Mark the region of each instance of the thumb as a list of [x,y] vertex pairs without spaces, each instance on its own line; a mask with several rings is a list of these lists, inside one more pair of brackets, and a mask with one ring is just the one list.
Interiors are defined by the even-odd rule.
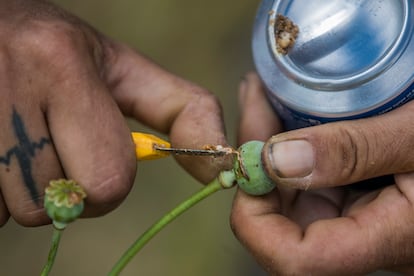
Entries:
[[414,147],[414,101],[392,111],[383,115],[359,120],[338,122],[287,132],[273,137],[266,143],[263,153],[263,162],[270,177],[279,184],[302,189],[344,185],[367,179],[385,175],[414,171],[414,155],[411,151]]

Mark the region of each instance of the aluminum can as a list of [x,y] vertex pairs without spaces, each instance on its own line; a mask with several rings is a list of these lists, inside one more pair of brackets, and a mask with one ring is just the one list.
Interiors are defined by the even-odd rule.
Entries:
[[[333,121],[362,118],[382,114],[398,107],[414,98],[414,41],[412,36],[414,23],[413,12],[413,1],[407,0],[264,0],[259,7],[255,21],[252,42],[253,55],[256,68],[268,91],[269,100],[284,122],[286,129],[294,129]],[[278,15],[283,15],[296,25],[299,31],[292,47],[285,53],[278,52],[275,24]]]

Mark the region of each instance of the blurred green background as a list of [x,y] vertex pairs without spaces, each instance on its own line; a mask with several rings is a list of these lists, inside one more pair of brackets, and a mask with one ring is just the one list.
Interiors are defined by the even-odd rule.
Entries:
[[[223,104],[226,126],[230,141],[234,144],[237,125],[237,88],[241,77],[249,70],[253,69],[250,50],[251,29],[256,9],[260,1],[251,0],[233,1],[212,0],[208,1],[180,0],[120,0],[116,1],[102,0],[54,0],[59,4],[85,20],[107,35],[131,45],[170,71],[205,87],[217,95]],[[105,275],[125,249],[151,224],[169,209],[201,187],[198,183],[189,176],[171,159],[140,163],[135,185],[130,195],[119,208],[105,217],[77,221],[65,231],[52,275]],[[234,190],[229,190],[215,195],[182,216],[146,246],[127,268],[123,275],[191,275],[203,276],[220,275],[265,275],[232,235],[228,222]],[[52,227],[24,228],[11,221],[1,229],[0,242],[0,275],[38,275],[47,257]],[[135,130],[146,130],[140,125],[131,121],[131,127]]]

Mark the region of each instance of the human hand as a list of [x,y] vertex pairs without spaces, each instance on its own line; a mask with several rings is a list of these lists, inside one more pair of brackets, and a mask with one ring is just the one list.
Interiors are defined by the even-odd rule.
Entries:
[[[104,36],[79,19],[46,1],[37,0],[0,1],[0,86],[2,97],[0,104],[0,117],[3,127],[0,133],[0,225],[5,224],[10,215],[19,223],[26,226],[35,226],[50,223],[42,207],[44,188],[50,180],[65,177],[74,179],[81,184],[88,194],[84,213],[86,217],[102,215],[115,208],[127,195],[135,178],[136,164],[134,147],[129,129],[122,115],[130,116],[158,131],[169,134],[173,146],[196,147],[211,143],[225,144],[220,108],[216,99],[207,91],[189,82],[172,75],[133,50]],[[201,181],[209,181],[224,165],[207,158],[199,158],[196,163],[192,158],[183,158],[179,160],[188,171]]]
[[[267,195],[258,197],[250,196],[239,190],[235,198],[231,219],[231,223],[236,236],[271,275],[361,275],[380,269],[392,270],[404,273],[414,273],[414,252],[412,248],[414,240],[414,173],[414,156],[411,152],[414,147],[414,130],[413,125],[414,101],[382,116],[352,121],[340,122],[282,133],[273,137],[266,143],[263,154],[263,161],[271,178],[278,184],[278,188]],[[241,143],[251,140],[266,140],[273,134],[281,132],[282,128],[265,98],[263,88],[257,75],[251,73],[240,87],[242,114],[239,135]],[[395,174],[394,183],[384,183],[387,187],[369,191],[350,189],[347,184],[386,174]]]

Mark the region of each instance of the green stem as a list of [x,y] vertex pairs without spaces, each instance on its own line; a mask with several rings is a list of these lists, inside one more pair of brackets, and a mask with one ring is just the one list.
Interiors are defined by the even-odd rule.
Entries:
[[226,171],[221,173],[219,177],[184,201],[162,217],[140,236],[121,257],[114,266],[108,275],[111,276],[119,275],[119,274],[129,262],[155,235],[176,218],[190,208],[207,197],[222,189],[232,187],[234,183],[234,172]]
[[51,270],[54,263],[54,262],[57,252],[62,233],[63,233],[63,229],[58,229],[54,227],[51,247],[49,253],[47,262],[43,269],[41,273],[41,276],[47,276]]

